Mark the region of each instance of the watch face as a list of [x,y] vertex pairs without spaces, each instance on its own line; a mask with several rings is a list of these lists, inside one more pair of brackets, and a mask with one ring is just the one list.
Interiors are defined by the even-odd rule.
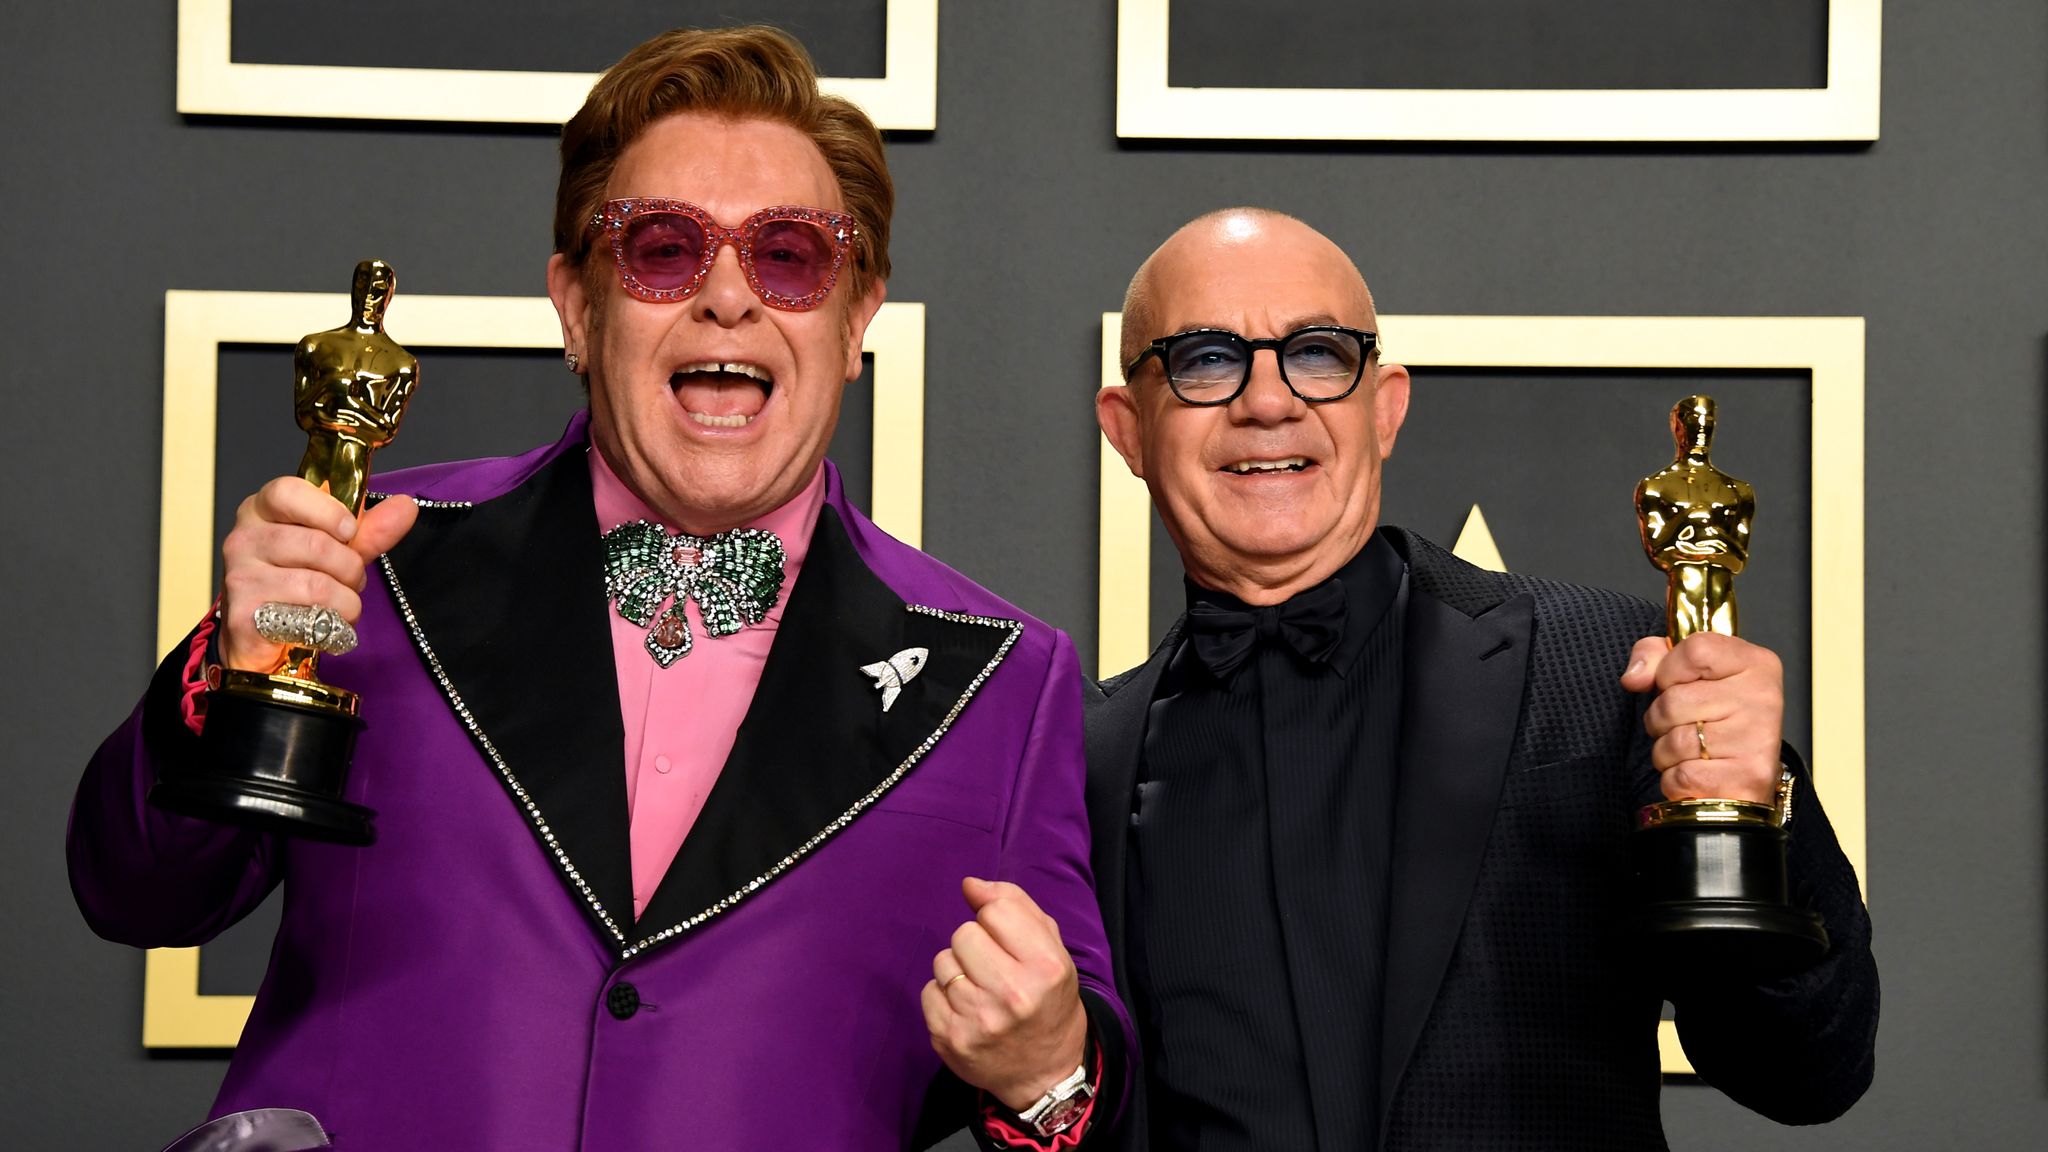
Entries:
[[1064,1131],[1075,1123],[1086,1110],[1093,1093],[1083,1084],[1070,1096],[1052,1102],[1032,1124],[1038,1136],[1045,1137],[1052,1136]]

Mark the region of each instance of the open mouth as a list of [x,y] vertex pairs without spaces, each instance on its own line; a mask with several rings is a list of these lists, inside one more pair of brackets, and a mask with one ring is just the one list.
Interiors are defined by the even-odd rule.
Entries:
[[1257,476],[1301,472],[1314,463],[1306,457],[1294,456],[1285,458],[1266,460],[1242,460],[1224,465],[1221,470],[1229,474]]
[[671,374],[670,385],[682,407],[691,420],[705,427],[727,429],[744,428],[761,413],[774,389],[773,375],[763,366],[744,362],[706,361],[684,365]]

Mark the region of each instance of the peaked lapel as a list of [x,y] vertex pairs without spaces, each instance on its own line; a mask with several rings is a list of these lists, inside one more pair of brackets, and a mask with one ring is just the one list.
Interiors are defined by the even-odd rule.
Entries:
[[1382,1141],[1394,1091],[1428,1017],[1460,931],[1492,827],[1519,717],[1530,652],[1533,599],[1526,594],[1499,600],[1473,616],[1429,592],[1431,568],[1450,559],[1425,543],[1407,549],[1415,576],[1407,621],[1402,730],[1394,808],[1380,1094]]
[[1149,710],[1166,663],[1177,646],[1184,618],[1176,620],[1144,665],[1104,682],[1111,690],[1091,702],[1086,730],[1086,805],[1092,828],[1091,866],[1118,988],[1129,994],[1124,934],[1127,919],[1125,876],[1129,826],[1138,767]]
[[[754,695],[730,754],[687,837],[630,935],[622,960],[682,935],[759,890],[845,827],[904,777],[935,745],[1008,653],[1023,628],[1018,621],[962,615],[906,603],[876,576],[853,546],[832,502],[823,507]],[[875,681],[860,669],[912,647],[929,650],[925,664],[885,714]]]
[[611,950],[622,948],[632,925],[631,870],[623,757],[624,740],[603,578],[604,562],[584,453],[566,450],[508,493],[472,506],[429,506],[412,532],[381,560],[385,576],[411,636],[451,705],[494,770],[567,886]]

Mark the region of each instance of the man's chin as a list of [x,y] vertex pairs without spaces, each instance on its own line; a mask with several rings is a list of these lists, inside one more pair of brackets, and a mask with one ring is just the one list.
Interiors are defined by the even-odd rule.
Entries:
[[1299,555],[1316,549],[1327,541],[1336,526],[1321,518],[1311,521],[1307,518],[1253,514],[1232,518],[1233,522],[1214,525],[1216,538],[1233,552],[1248,558],[1269,560]]

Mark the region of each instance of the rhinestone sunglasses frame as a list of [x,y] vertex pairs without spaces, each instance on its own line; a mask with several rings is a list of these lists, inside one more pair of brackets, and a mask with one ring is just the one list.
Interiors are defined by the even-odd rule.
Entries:
[[[656,303],[678,302],[699,292],[722,247],[730,243],[738,253],[740,264],[751,289],[764,303],[779,310],[797,312],[817,309],[830,294],[860,232],[856,219],[848,214],[795,205],[770,206],[754,213],[735,228],[722,227],[704,208],[683,200],[663,198],[623,198],[607,201],[588,223],[588,231],[606,236],[623,288],[636,299]],[[694,221],[703,231],[707,242],[697,270],[684,285],[671,289],[656,289],[639,280],[628,266],[625,254],[625,236],[628,223],[658,214],[680,215]],[[831,246],[832,263],[820,288],[796,297],[772,291],[762,283],[754,262],[753,245],[762,227],[773,222],[799,222],[820,228]]]

